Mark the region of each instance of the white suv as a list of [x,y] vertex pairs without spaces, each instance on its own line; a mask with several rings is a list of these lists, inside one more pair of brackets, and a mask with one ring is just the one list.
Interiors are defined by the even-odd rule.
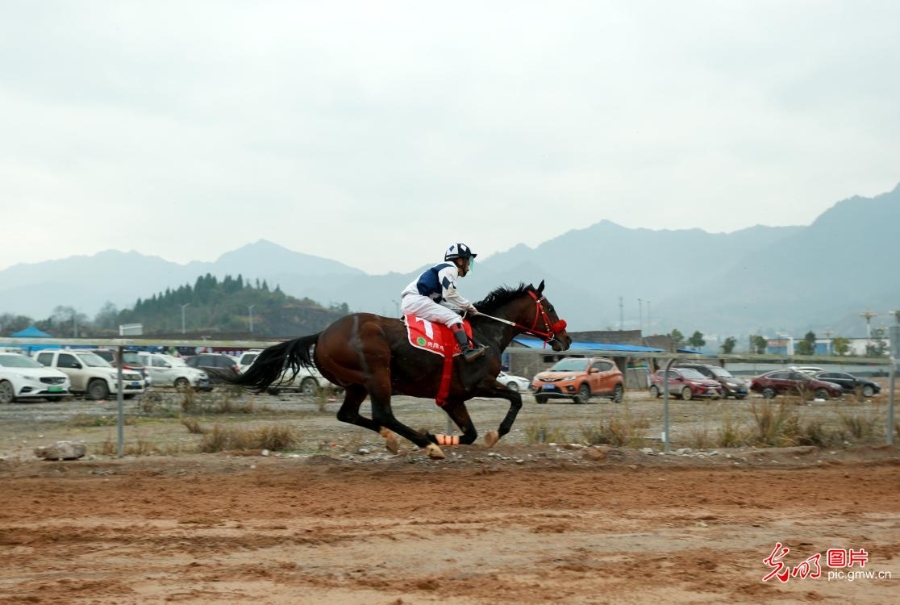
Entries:
[[154,381],[154,385],[163,386],[171,386],[181,390],[190,387],[200,390],[211,390],[210,380],[206,372],[202,370],[188,366],[183,359],[164,354],[144,352],[140,352],[136,355]]
[[[37,352],[33,355],[34,360],[46,367],[54,368],[69,376],[71,383],[70,390],[74,393],[84,393],[89,399],[102,400],[118,392],[118,370],[107,361],[90,351],[66,350],[45,350]],[[145,392],[145,382],[140,374],[132,370],[122,369],[123,397],[128,399]]]

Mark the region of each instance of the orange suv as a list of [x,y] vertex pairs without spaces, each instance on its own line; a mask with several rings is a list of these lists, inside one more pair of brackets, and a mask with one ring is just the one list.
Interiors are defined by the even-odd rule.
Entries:
[[536,402],[540,404],[546,403],[549,398],[570,398],[576,403],[585,403],[593,396],[607,397],[617,403],[622,401],[624,393],[624,376],[613,360],[606,358],[583,358],[569,357],[559,361],[549,369],[536,375],[532,384]]

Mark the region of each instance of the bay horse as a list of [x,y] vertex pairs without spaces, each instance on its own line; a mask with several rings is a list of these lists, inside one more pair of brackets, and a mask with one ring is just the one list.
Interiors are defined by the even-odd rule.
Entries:
[[[544,281],[538,286],[520,284],[518,288],[498,287],[474,305],[479,313],[469,318],[474,342],[488,346],[485,355],[468,363],[459,355],[454,359],[448,396],[442,408],[463,433],[458,439],[414,430],[396,419],[391,408],[391,394],[437,398],[444,366],[443,356],[416,348],[409,343],[405,321],[367,313],[353,313],[336,320],[319,333],[298,338],[265,348],[245,373],[227,378],[229,382],[261,392],[276,381],[287,380],[288,369],[295,376],[301,367],[315,367],[326,379],[346,390],[336,419],[381,433],[390,451],[397,453],[396,433],[424,449],[431,458],[444,458],[438,444],[473,444],[478,434],[464,403],[474,397],[501,398],[510,401],[510,408],[496,431],[490,431],[485,437],[486,446],[491,447],[510,430],[522,405],[521,395],[495,380],[501,368],[501,355],[516,335],[524,333],[539,337],[556,351],[564,351],[572,344],[564,321],[560,320],[553,306],[543,294]],[[371,418],[360,416],[359,409],[368,395],[371,402]]]

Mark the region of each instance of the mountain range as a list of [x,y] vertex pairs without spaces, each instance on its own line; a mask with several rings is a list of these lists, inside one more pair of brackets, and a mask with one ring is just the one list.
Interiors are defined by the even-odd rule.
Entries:
[[[688,335],[696,330],[713,337],[787,333],[799,338],[811,329],[818,335],[865,336],[867,325],[859,313],[870,310],[878,314],[871,325],[887,325],[894,320],[887,312],[900,307],[900,282],[892,277],[900,245],[895,232],[900,223],[900,185],[893,190],[873,198],[855,197],[838,202],[808,226],[773,227],[757,226],[729,233],[711,233],[698,229],[676,230],[629,229],[606,220],[567,233],[532,248],[522,244],[481,260],[460,287],[466,296],[476,301],[497,286],[546,281],[546,293],[574,331],[641,328],[646,333],[666,333],[675,328]],[[172,287],[194,283],[199,275],[232,276],[263,280],[290,295],[312,299],[324,304],[347,303],[351,310],[396,315],[400,290],[426,267],[407,274],[372,275],[336,261],[293,251],[262,239],[229,252],[213,262],[174,263],[155,256],[109,250],[97,254],[15,266],[0,271],[0,313],[24,314],[37,319],[49,316],[55,306],[65,305],[92,316],[107,301],[123,309]]]

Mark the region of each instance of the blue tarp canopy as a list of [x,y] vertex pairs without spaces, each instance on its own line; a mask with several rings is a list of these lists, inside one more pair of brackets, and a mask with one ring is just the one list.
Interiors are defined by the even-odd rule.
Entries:
[[[0,347],[6,348],[17,349],[29,356],[36,351],[47,349],[59,349],[60,345],[50,345],[38,344],[28,345],[24,344],[0,343]],[[32,325],[25,329],[10,335],[9,338],[53,338],[53,336],[39,329]]]
[[[638,353],[664,353],[664,349],[643,346],[622,344],[597,343],[593,342],[572,342],[569,350],[591,350],[613,352]],[[531,338],[523,338],[519,337],[514,339],[514,342],[529,348],[544,348],[545,344],[542,340]]]
[[695,354],[712,356],[716,353],[709,351],[702,350],[686,349],[677,349],[677,353]]
[[10,335],[11,338],[53,338],[50,334],[46,333],[32,325],[16,333]]

